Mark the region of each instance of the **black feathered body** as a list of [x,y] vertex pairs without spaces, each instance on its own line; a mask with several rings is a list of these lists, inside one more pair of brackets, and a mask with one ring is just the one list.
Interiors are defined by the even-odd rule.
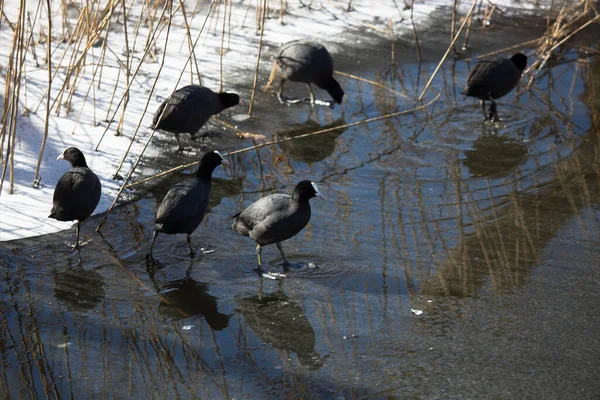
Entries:
[[189,133],[193,135],[208,121],[210,117],[219,113],[224,110],[224,106],[218,94],[207,88],[199,85],[189,85],[177,90],[162,103],[156,112],[153,119],[153,129],[159,129],[174,133]]
[[162,201],[158,209],[155,221],[155,231],[168,234],[177,234],[181,233],[190,234],[199,226],[207,210],[209,201],[211,186],[211,180],[195,177],[179,183],[173,186],[168,192]]
[[462,94],[482,100],[491,100],[501,98],[513,90],[520,80],[522,72],[511,59],[499,59],[484,60],[479,62],[471,69],[464,89]]
[[288,239],[294,236],[298,233],[307,225],[310,220],[311,214],[311,209],[308,201],[301,202],[293,200],[291,196],[284,194],[274,194],[262,198],[252,204],[237,216],[233,225],[233,229],[237,232],[245,236],[249,236],[259,245],[263,246],[283,241]]
[[310,41],[292,41],[282,46],[279,51],[277,62],[283,77],[291,81],[297,82],[312,83],[323,89],[327,89],[332,78],[334,68],[332,58],[324,46],[318,43]]
[[53,195],[53,206],[49,217],[62,221],[70,221],[77,220],[81,222],[85,220],[93,213],[99,202],[101,195],[101,183],[97,176],[87,167],[74,167],[63,175],[58,182]]

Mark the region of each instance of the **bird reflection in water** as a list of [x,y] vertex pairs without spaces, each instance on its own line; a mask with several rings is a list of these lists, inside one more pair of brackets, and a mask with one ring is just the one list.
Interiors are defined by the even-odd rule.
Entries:
[[314,330],[302,308],[291,300],[284,292],[280,285],[282,281],[278,281],[279,287],[274,293],[263,294],[263,285],[262,278],[260,278],[259,293],[255,296],[237,299],[238,310],[256,335],[264,342],[284,352],[290,351],[296,353],[299,361],[303,366],[311,370],[317,370],[323,366],[323,361],[319,354],[314,350],[316,340]]
[[105,285],[104,276],[93,270],[83,270],[81,260],[73,267],[73,260],[68,259],[69,267],[62,272],[55,268],[52,273],[55,284],[54,295],[58,302],[62,303],[71,311],[89,311],[96,307],[105,297]]
[[[298,140],[293,140],[282,142],[279,145],[283,151],[293,159],[300,162],[311,163],[319,162],[330,156],[335,150],[337,143],[337,138],[346,131],[345,127],[324,133]],[[305,134],[322,130],[336,128],[347,124],[343,116],[324,126],[322,126],[311,119],[302,124],[295,124],[289,129],[277,132],[275,139],[294,137]]]
[[476,139],[473,143],[473,149],[465,151],[465,158],[463,162],[471,175],[479,177],[498,176],[507,175],[520,165],[525,159],[528,152],[526,146],[522,143],[513,139],[495,134],[484,134]]
[[209,294],[209,285],[195,280],[191,277],[191,271],[193,263],[191,261],[184,278],[173,280],[166,283],[160,283],[156,276],[156,272],[165,266],[156,260],[148,259],[146,260],[149,277],[157,292],[160,300],[158,308],[158,313],[170,319],[178,320],[200,315],[204,317],[209,326],[214,330],[219,331],[224,329],[228,326],[231,315],[223,314],[219,312],[218,307],[217,298]]

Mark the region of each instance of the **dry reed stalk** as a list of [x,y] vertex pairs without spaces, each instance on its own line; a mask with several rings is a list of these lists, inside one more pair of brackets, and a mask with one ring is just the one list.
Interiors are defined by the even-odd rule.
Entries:
[[[33,25],[31,21],[31,16],[29,10],[27,13],[27,17],[29,29],[31,33],[30,40],[29,39],[32,55],[36,64],[36,68],[39,68],[39,64],[37,56],[36,49],[35,41],[31,40],[32,37],[34,33]],[[43,4],[41,1],[39,4]],[[39,10],[39,6],[38,4],[38,8]]]
[[285,11],[284,0],[280,0],[280,1],[279,20],[281,25],[285,24],[284,23],[283,18]]
[[[61,57],[56,67],[52,78],[55,79],[58,73],[62,67],[62,63],[71,45],[74,41],[75,37],[71,36],[67,42],[67,44],[64,49]],[[48,92],[45,92],[40,99],[38,104],[33,112],[37,113],[38,110]],[[80,13],[76,26],[79,26],[83,17],[83,13]],[[52,54],[46,56],[49,60],[52,56]],[[55,51],[58,51],[59,46],[57,46]],[[51,40],[51,38],[46,38],[46,40]]]
[[[529,67],[524,71],[524,75],[532,73],[526,87],[517,94],[521,95],[529,90],[538,77],[542,68],[543,68],[552,56],[554,51],[578,33],[596,21],[600,20],[600,14],[598,14],[584,23],[574,30],[570,30],[574,24],[584,17],[585,13],[578,12],[570,9],[563,8],[561,11],[557,20],[546,35],[546,40],[537,51],[538,55],[538,59]],[[567,19],[568,14],[571,18],[568,23],[562,26],[562,21]],[[535,73],[530,72],[535,70]]]
[[501,53],[507,52],[507,51],[525,47],[538,43],[544,39],[540,38],[530,40],[510,46],[497,50],[468,58],[462,59],[464,61],[471,61],[471,60],[484,58]]
[[401,92],[397,91],[377,82],[370,80],[354,75],[335,70],[334,73],[343,76],[373,85],[378,87],[409,100],[414,101],[414,99],[407,95]]
[[149,21],[148,31],[148,35],[146,38],[145,48],[147,49],[151,48],[151,37],[153,32],[155,32],[154,25],[156,18],[156,14],[158,11],[158,2],[156,2],[155,5],[150,12],[150,14],[146,19],[147,23]]
[[[75,49],[72,51],[67,68],[65,74],[66,74],[64,82],[62,87],[59,93],[52,106],[53,109],[57,102],[56,115],[59,115],[63,103],[62,99],[66,89],[68,89],[72,86],[70,84],[72,75],[75,71],[79,65],[75,61],[79,52],[79,49],[83,40],[83,37],[85,33],[85,22],[83,18],[79,21],[81,22],[74,28],[73,34],[77,33],[76,45]],[[86,15],[87,5],[81,13],[80,16],[84,17]],[[67,114],[69,111],[67,108]]]
[[[163,23],[162,28],[159,23],[156,28],[150,34],[149,32],[149,37],[151,40],[149,44],[147,44],[144,52],[137,67],[132,76],[134,78],[136,77],[140,69],[143,64],[145,59],[151,50],[152,44],[158,40],[158,37],[166,25],[169,30],[170,28],[170,23],[168,25]],[[121,98],[115,109],[115,110],[111,118],[107,120],[107,125],[102,135],[95,148],[95,151],[97,151],[105,136],[107,132],[110,128],[110,125],[114,119],[123,101],[123,98]],[[132,78],[125,89],[125,92],[129,91],[131,84],[135,81]],[[162,11],[161,20],[166,10],[166,6],[170,3],[166,1]],[[186,66],[183,67],[182,74],[185,70]]]
[[[62,20],[62,28],[63,40],[66,38],[71,36],[71,28],[69,20],[68,11],[68,5],[66,0],[61,0]],[[66,27],[67,31],[65,33],[65,29]]]
[[[33,186],[37,188],[39,185],[41,179],[39,175],[39,172],[47,139],[49,128],[50,106],[50,95],[47,95],[46,110],[44,129],[44,132],[33,181]],[[52,65],[50,56],[51,52],[51,40],[50,40],[52,32],[51,4],[51,0],[46,0],[48,22],[47,33],[48,38],[46,41],[48,58],[47,60],[48,83],[47,92],[51,94],[52,78]]]
[[[192,48],[195,48],[198,42],[200,37],[204,30],[206,26],[207,21],[208,21],[216,1],[212,0],[210,5],[205,18],[196,38],[193,44]],[[175,90],[178,86],[190,60],[193,55],[193,53],[189,52],[185,63],[183,67],[179,77],[175,85],[174,86]]]
[[[180,0],[180,6],[184,20],[185,25],[186,29],[186,35],[188,42],[189,51],[193,59],[196,71],[198,83],[201,84],[201,76],[197,62],[197,59],[195,53],[194,45],[191,37],[191,33],[190,26],[188,22],[187,16],[183,0]],[[192,69],[190,64],[190,66],[190,72]],[[193,77],[191,82],[193,84]]]
[[14,33],[16,29],[15,26],[9,19],[2,8],[1,15],[2,13],[2,18],[0,18],[0,22],[2,19],[6,20],[9,25],[9,26]]
[[[292,137],[287,137],[263,143],[226,153],[223,155],[230,156],[246,152],[264,147],[273,145],[293,140],[296,140],[329,132],[387,119],[402,115],[409,114],[426,108],[440,98],[440,92],[437,96],[428,102],[412,109],[400,111],[347,124],[304,134]],[[191,163],[186,164],[176,167],[155,175],[140,180],[126,186],[127,189],[136,186],[145,182],[159,178],[190,167],[199,164],[199,160]]]
[[[125,69],[126,85],[128,88],[129,86],[132,61],[133,63],[129,45],[128,33],[127,24],[127,10],[125,4],[125,0],[122,0],[123,24],[123,34],[125,41],[126,67]],[[130,97],[128,89],[126,90],[123,97],[123,106],[120,120],[115,131],[115,136],[121,136],[126,111]]]
[[[87,58],[87,53],[85,53],[82,60],[80,64],[74,68],[75,72],[67,97],[65,101],[65,105],[66,113],[69,113],[71,110],[71,105],[72,99],[77,88],[80,80],[80,75],[83,79],[82,73],[85,69],[85,62]],[[91,26],[90,19],[90,10],[86,7],[84,9],[86,13],[86,19],[82,28],[82,33],[80,41],[76,50],[77,53],[80,45],[83,41],[85,35],[87,38],[87,43],[89,43]],[[56,111],[58,115],[59,110]],[[60,110],[60,102],[59,104],[59,108]],[[69,64],[69,68],[71,67]]]
[[552,0],[550,3],[550,9],[548,12],[548,16],[546,19],[546,32],[550,31],[550,22],[552,15],[553,10],[554,12],[554,0]]
[[[452,14],[451,19],[451,28],[450,37],[451,41],[452,41],[455,35],[456,14],[456,9],[458,0],[453,0]],[[453,52],[456,53],[456,49],[452,45]],[[413,4],[414,4],[414,0],[413,0]]]
[[452,49],[462,30],[467,22],[467,21],[473,12],[475,7],[477,3],[477,0],[474,0],[470,10],[469,11],[466,18],[461,25],[459,29],[449,46],[442,58],[438,64],[432,75],[429,79],[425,87],[419,96],[418,101],[421,101],[424,95],[428,89],[444,61]]
[[[94,89],[94,126],[96,122],[95,103],[95,84],[96,76],[99,70],[99,64],[97,64],[92,75],[92,78],[89,85],[83,100],[81,108],[79,113],[77,117],[71,134],[75,134],[75,131],[78,125],[84,109],[91,89]],[[93,57],[93,47],[92,49],[92,59]]]
[[223,9],[224,7],[223,21],[222,25],[221,40],[219,52],[219,92],[223,92],[223,64],[224,46],[225,30],[227,18],[227,1],[229,0],[224,0]]
[[360,25],[361,25],[368,28],[378,32],[386,36],[389,34],[389,31],[386,29],[381,28],[369,23],[361,22],[363,21],[358,21]]
[[462,51],[466,51],[468,47],[468,42],[471,30],[472,22],[473,18],[473,14],[471,14],[471,15],[468,19],[467,29],[465,35],[465,39],[462,46]]
[[389,22],[389,27],[391,38],[391,64],[394,65],[395,65],[395,37],[393,27],[392,19],[390,17]]
[[104,37],[103,38],[102,48],[98,62],[98,64],[100,67],[100,72],[98,80],[97,88],[100,89],[101,85],[103,70],[103,66],[105,58],[108,40],[108,35],[110,31],[111,21],[110,19],[109,21],[106,28]]
[[263,0],[261,20],[261,25],[259,42],[257,55],[255,69],[251,98],[249,106],[248,115],[250,116],[252,115],[253,107],[256,91],[258,80],[259,67],[262,48],[263,36],[264,32],[265,18],[267,6],[267,0]]
[[147,15],[147,7],[148,3],[149,2],[145,1],[142,4],[142,8],[140,13],[138,17],[138,20],[135,26],[134,31],[134,39],[132,49],[136,50],[136,46],[139,35],[139,31],[141,26],[143,22],[143,16]]
[[[14,82],[13,87],[15,88],[11,94],[11,102],[13,103],[10,129],[12,132],[12,143],[10,151],[10,161],[9,194],[13,194],[14,184],[14,160],[17,132],[16,125],[18,118],[18,107],[21,85],[22,81],[21,77],[24,69],[25,59],[25,54],[24,37],[26,29],[26,23],[25,19],[26,11],[26,0],[21,0],[18,30],[19,34],[18,43],[17,60],[18,64],[13,76]],[[0,194],[2,190],[1,183],[0,184]],[[4,179],[4,173],[2,179]]]
[[[482,19],[482,23],[483,29],[485,28],[487,19],[488,18],[488,14],[490,7],[490,3],[486,1],[486,6],[483,15]],[[481,9],[481,1],[478,10],[479,12]]]
[[[79,71],[83,64],[89,50],[98,39],[110,20],[111,17],[119,3],[110,3],[103,11],[103,17],[97,28],[89,39],[84,49],[75,62],[76,54],[79,53],[79,46],[82,40],[81,36],[84,34],[83,28],[78,28],[78,44],[76,49],[72,54],[67,70],[65,79],[57,97],[50,108],[54,108],[57,102],[59,103],[57,114],[60,110],[62,96],[66,88],[68,87],[70,79],[75,70]],[[79,20],[79,25],[82,26],[82,17],[85,13],[82,11]],[[56,69],[54,78],[62,61],[62,57],[59,65]],[[43,101],[43,95],[39,102]]]
[[231,30],[231,20],[233,9],[232,10],[233,4],[233,0],[229,0],[229,4],[228,21],[228,36],[227,49],[229,52],[230,48]]
[[422,57],[420,49],[420,46],[416,29],[416,26],[414,22],[414,0],[412,0],[411,3],[411,10],[410,14],[411,22],[413,30],[413,37],[415,41],[415,44],[417,52],[417,58],[419,63],[423,62],[422,61]]
[[260,137],[264,138],[264,135],[244,131],[214,116],[211,119],[211,121],[215,122],[223,126],[236,132],[237,132],[238,137],[242,138],[245,137]]
[[[160,66],[150,92],[143,112],[138,122],[138,124],[123,158],[115,174],[116,176],[121,168],[126,158],[138,132],[151,100],[159,78],[163,68],[167,52],[168,41],[173,13],[171,1],[166,1],[163,10],[161,19],[165,12],[167,5],[170,5],[169,16],[167,23],[166,21],[167,29],[165,40],[164,50]],[[109,208],[106,212],[95,232],[99,232],[106,219],[116,204],[127,183],[136,169],[152,139],[156,131],[154,129],[145,144],[136,161],[132,167],[120,188],[114,200]]]
[[120,67],[117,72],[117,75],[113,89],[110,101],[107,108],[107,114],[106,112],[105,122],[112,122],[112,118],[111,120],[109,117],[113,104],[114,100],[120,79],[122,69]]
[[[116,179],[125,161],[134,142],[148,108],[157,83],[163,68],[166,55],[167,51],[168,39],[170,28],[171,18],[169,18],[168,23],[167,32],[163,54],[163,57],[157,74],[150,92],[148,96],[147,102],[143,112],[139,120],[135,130],[131,138],[130,142],[120,163],[115,173],[114,174],[113,179]],[[160,121],[166,109],[165,108],[159,118]]]
[[[14,115],[12,109],[14,105],[12,93],[14,92],[14,88],[15,82],[13,78],[15,66],[15,62],[18,52],[19,25],[17,25],[14,30],[12,47],[9,55],[5,78],[5,89],[3,110],[1,136],[2,136],[1,145],[2,158],[4,165],[1,178],[0,179],[0,194],[1,196],[3,184],[10,158],[11,141],[10,116]],[[5,140],[7,144],[6,151],[6,157],[4,157],[4,146]]]
[[[483,30],[491,23],[491,19],[497,7],[495,3],[491,8],[488,14],[487,13],[484,17],[482,29]],[[487,5],[486,7],[486,14],[487,12]]]

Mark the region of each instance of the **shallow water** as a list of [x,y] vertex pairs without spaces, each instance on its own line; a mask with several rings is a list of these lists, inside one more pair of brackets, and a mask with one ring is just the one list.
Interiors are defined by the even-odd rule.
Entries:
[[[599,393],[600,328],[599,209],[600,58],[594,57],[557,65],[518,100],[513,92],[499,102],[500,124],[484,124],[479,104],[459,96],[470,64],[464,61],[448,62],[435,80],[426,100],[441,92],[441,98],[427,110],[234,155],[231,170],[216,170],[209,213],[192,238],[203,254],[190,261],[184,236],[160,235],[155,248],[156,263],[145,260],[154,212],[166,190],[186,174],[169,178],[140,201],[114,210],[100,236],[93,232],[100,218],[88,220],[82,233],[87,243],[79,254],[68,250],[74,231],[5,244],[0,252],[3,283],[0,298],[0,398],[49,397],[221,398],[385,397],[408,398],[516,398],[590,398]],[[297,181],[308,178],[318,183],[328,200],[312,199],[312,222],[295,238],[282,244],[291,261],[300,264],[280,279],[258,279],[253,241],[230,232],[231,216],[262,195],[275,191],[290,192]],[[412,101],[372,85],[340,76],[349,100],[344,117],[336,110],[280,106],[273,95],[260,96],[255,118],[239,126],[283,138],[414,107]],[[340,56],[341,68],[416,98],[436,63],[393,65],[371,60],[359,65]],[[281,258],[274,245],[262,250],[267,271],[282,274]],[[290,94],[303,95],[303,86],[289,84]],[[165,135],[155,143],[175,143]]]

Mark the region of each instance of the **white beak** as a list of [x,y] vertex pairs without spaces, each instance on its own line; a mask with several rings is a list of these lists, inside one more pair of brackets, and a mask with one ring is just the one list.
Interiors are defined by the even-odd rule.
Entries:
[[316,183],[312,182],[311,183],[315,191],[316,197],[318,197],[322,198],[326,200],[326,197],[320,192]]
[[230,164],[223,156],[219,151],[215,150],[214,153],[218,154],[221,158],[222,160],[222,164],[225,165],[229,166]]
[[60,154],[57,158],[57,160],[61,160],[64,159],[64,152]]

